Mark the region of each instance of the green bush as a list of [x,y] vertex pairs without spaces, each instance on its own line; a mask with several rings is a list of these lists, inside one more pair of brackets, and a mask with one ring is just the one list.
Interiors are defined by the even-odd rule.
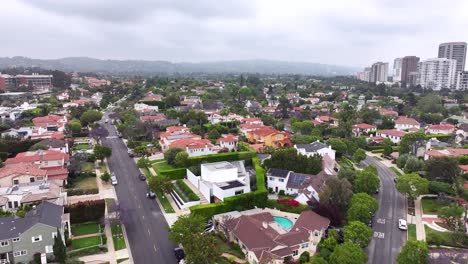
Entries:
[[192,157],[188,159],[188,165],[186,166],[191,166],[198,165],[204,163],[210,163],[224,161],[248,160],[252,159],[255,154],[255,153],[244,151],[246,152],[231,152],[208,155],[202,156]]
[[298,206],[292,206],[286,203],[280,203],[276,201],[278,200],[267,200],[266,205],[266,207],[271,208],[275,208],[281,211],[292,213],[299,214],[304,211],[309,209],[309,207],[310,206],[301,204]]
[[190,210],[192,214],[201,216],[205,219],[209,219],[214,215],[223,213],[228,212],[230,211],[226,203],[222,202],[218,203],[198,205],[190,207]]
[[375,149],[370,152],[372,153],[383,153],[384,151],[384,149]]
[[428,134],[427,136],[426,134],[426,139],[436,138],[437,139],[441,141],[446,142],[450,140],[452,136],[451,135],[439,134]]
[[73,188],[67,190],[67,196],[76,196],[85,195],[98,194],[99,192],[98,188],[85,189]]
[[459,156],[458,159],[460,165],[468,165],[468,156]]
[[199,201],[200,199],[193,191],[190,187],[186,185],[184,181],[180,179],[176,180],[176,182],[177,184],[188,197],[190,200],[191,201]]
[[166,177],[172,180],[183,179],[186,177],[186,169],[184,168],[176,168],[178,169],[162,170],[157,172],[159,177],[160,176]]
[[79,202],[75,204],[67,205],[65,208],[65,212],[70,214],[70,220],[72,224],[77,223],[89,222],[96,221],[100,221],[104,217],[105,207],[105,200],[101,199],[101,200],[88,201],[84,202]]
[[69,252],[68,255],[69,258],[81,257],[83,256],[92,255],[96,254],[103,253],[107,252],[108,250],[106,246],[94,246],[96,247],[92,247],[80,250]]
[[260,165],[260,161],[258,157],[253,157],[252,160],[256,173],[256,179],[257,191],[266,191],[265,174],[265,169]]

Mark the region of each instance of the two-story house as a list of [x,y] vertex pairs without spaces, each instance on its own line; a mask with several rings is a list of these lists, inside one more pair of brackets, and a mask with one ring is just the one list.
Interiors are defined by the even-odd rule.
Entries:
[[339,124],[339,123],[338,119],[328,115],[326,116],[318,116],[314,119],[317,121],[323,124],[327,124],[335,126],[338,126]]
[[200,139],[184,138],[186,139],[181,139],[173,141],[169,146],[169,150],[171,148],[180,148],[184,150],[188,153],[189,157],[201,156],[206,155],[215,154],[219,152],[220,148],[212,144],[209,140],[205,139]]
[[317,154],[323,157],[327,155],[333,160],[335,160],[335,155],[336,151],[331,148],[331,146],[325,144],[317,140],[317,141],[313,142],[309,144],[298,144],[294,145],[294,147],[297,151],[297,153],[309,157]]
[[450,124],[441,124],[437,125],[431,125],[426,128],[426,134],[442,134],[449,135],[453,133],[455,129],[455,126]]
[[353,125],[352,130],[355,136],[360,136],[364,134],[368,134],[377,130],[377,128],[375,125],[371,125],[364,123],[359,123],[361,124],[357,124]]
[[406,133],[403,131],[402,131],[394,129],[390,130],[386,130],[378,131],[376,132],[376,136],[379,137],[384,138],[382,139],[389,138],[392,142],[392,143],[396,144],[400,143],[401,140]]
[[48,131],[64,131],[67,120],[66,116],[62,116],[49,114],[49,115],[41,117],[37,117],[32,119],[33,124],[37,127],[45,128]]
[[394,128],[401,131],[413,130],[417,130],[420,129],[420,123],[418,122],[414,119],[409,117],[404,116],[400,116],[393,122],[395,122],[395,126]]
[[34,254],[38,253],[45,258],[53,256],[54,238],[58,235],[57,230],[62,237],[62,241],[65,241],[64,237],[64,233],[66,229],[70,230],[69,214],[64,214],[64,207],[47,202],[44,202],[39,205],[27,213],[24,218],[18,218],[11,216],[0,218],[0,263],[28,263],[34,259]]
[[230,150],[228,151],[233,151],[237,150],[238,141],[238,137],[231,134],[224,134],[220,137],[222,138],[217,139],[217,143],[222,149],[224,148]]
[[287,147],[291,146],[290,134],[286,132],[279,131],[271,127],[263,127],[247,132],[246,136],[249,143],[258,144],[263,144],[264,147],[268,147],[277,148]]

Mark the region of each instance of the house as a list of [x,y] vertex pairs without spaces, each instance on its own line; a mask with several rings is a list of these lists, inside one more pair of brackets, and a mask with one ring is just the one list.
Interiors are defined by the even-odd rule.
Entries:
[[267,127],[262,124],[241,124],[237,127],[239,127],[239,132],[243,135],[247,136],[248,133],[253,131],[259,129]]
[[65,205],[67,195],[62,188],[62,180],[55,181],[52,174],[49,180],[49,171],[40,168],[38,165],[29,163],[21,163],[14,166],[5,167],[0,169],[0,206],[3,210],[14,211],[19,207],[25,204],[36,204],[46,200],[55,204],[61,205]]
[[319,201],[319,193],[325,185],[325,180],[334,175],[327,173],[324,169],[316,175],[297,173],[281,169],[270,168],[266,173],[267,181],[267,185],[269,189],[271,188],[273,192],[277,193],[281,191],[288,195],[295,196],[295,200],[302,204],[307,204],[308,201]]
[[447,148],[445,149],[431,149],[427,150],[424,156],[424,160],[427,160],[434,157],[451,157],[468,156],[468,149],[466,148]]
[[144,123],[155,123],[159,121],[166,120],[166,116],[163,114],[160,114],[156,115],[144,115],[140,116],[140,120]]
[[222,137],[217,139],[217,143],[221,148],[225,148],[229,150],[229,151],[233,151],[237,150],[238,142],[238,137],[231,134],[224,134],[220,136]]
[[333,160],[335,160],[335,155],[336,151],[331,148],[331,146],[324,144],[317,140],[317,141],[313,142],[309,144],[298,144],[294,145],[294,147],[298,153],[299,154],[309,157],[317,154],[323,157],[327,155]]
[[326,123],[334,126],[338,126],[339,124],[338,119],[328,115],[326,116],[318,116],[314,119],[317,121],[321,123],[321,124]]
[[135,111],[140,112],[146,110],[151,110],[157,112],[159,108],[157,107],[159,106],[154,106],[143,103],[135,103],[134,107]]
[[264,125],[263,122],[260,118],[256,118],[248,117],[249,118],[245,118],[243,121],[244,124],[255,125]]
[[184,139],[193,139],[200,140],[201,136],[194,134],[191,133],[189,128],[188,128],[184,126],[170,126],[168,127],[167,127],[165,132],[161,132],[159,135],[160,139],[159,142],[162,150],[164,151],[168,150],[171,143],[177,140]]
[[51,180],[59,180],[65,182],[68,176],[68,171],[67,167],[69,163],[70,158],[69,154],[66,154],[58,151],[50,150],[40,150],[36,151],[30,151],[19,153],[13,158],[8,158],[4,163],[4,167],[12,167],[17,166],[22,163],[29,163],[38,165],[40,169],[48,170],[48,178]]
[[209,140],[205,139],[199,139],[186,138],[182,139],[176,140],[169,144],[169,149],[174,148],[180,148],[184,150],[188,153],[189,157],[201,156],[206,155],[215,154],[219,152],[220,148],[212,144]]
[[450,124],[441,124],[437,125],[431,125],[426,128],[426,134],[442,134],[449,135],[453,133],[455,129],[455,126]]
[[154,94],[154,93],[150,91],[151,92],[146,93],[145,97],[141,100],[139,101],[142,102],[158,101],[162,101],[164,98],[163,96],[158,94]]
[[250,113],[254,114],[258,114],[261,113],[262,109],[262,105],[259,102],[251,100],[247,100],[245,105],[245,109]]
[[270,263],[277,264],[284,263],[285,257],[290,257],[294,260],[298,260],[301,254],[308,252],[311,256],[316,252],[317,246],[330,224],[330,220],[310,210],[304,211],[300,215],[296,214],[286,213],[276,210],[266,208],[264,209],[256,209],[240,212],[237,211],[216,215],[213,218],[221,232],[224,232],[229,241],[237,243],[246,256],[246,260],[250,263]]
[[202,104],[202,101],[200,97],[198,96],[184,96],[183,100],[180,101],[180,104],[183,105],[197,105]]
[[57,100],[62,101],[67,101],[69,100],[69,96],[68,91],[65,91],[61,93],[56,96]]
[[290,134],[286,132],[281,132],[271,127],[262,127],[249,132],[248,131],[246,136],[249,143],[256,144],[261,144],[265,147],[279,148],[291,146]]
[[197,188],[204,197],[211,203],[221,201],[228,197],[250,192],[250,175],[244,166],[244,161],[233,161],[229,162],[225,161],[201,164],[201,175],[197,176],[187,168],[187,178],[191,184]]
[[44,128],[48,130],[46,131],[60,131],[60,132],[64,131],[67,120],[66,116],[62,116],[49,114],[49,115],[41,117],[37,117],[32,119],[34,126]]
[[85,81],[87,82],[88,86],[93,88],[98,87],[109,85],[111,84],[111,81],[102,79],[98,79],[94,77],[85,77]]
[[414,119],[409,117],[404,116],[400,116],[393,122],[395,122],[395,126],[394,128],[401,131],[413,129],[420,129],[420,123],[418,122]]
[[352,130],[355,136],[360,136],[364,134],[368,134],[377,130],[377,128],[375,125],[371,125],[364,123],[359,123],[361,124],[357,124],[353,125]]
[[379,137],[384,138],[382,139],[389,138],[394,144],[398,144],[406,133],[402,131],[394,129],[390,130],[386,130],[378,131],[376,132],[376,136]]
[[32,209],[22,218],[18,218],[11,216],[0,218],[0,239],[1,243],[0,252],[0,263],[29,263],[34,260],[34,254],[39,253],[46,258],[52,257],[53,251],[54,239],[57,235],[57,229],[62,237],[62,241],[65,241],[64,237],[65,230],[71,231],[70,218],[69,214],[64,214],[64,207],[47,202],[43,202],[36,207]]
[[69,148],[68,144],[65,140],[61,139],[60,139],[48,138],[50,139],[45,139],[37,143],[40,145],[45,146],[48,150],[52,150],[57,151],[64,153],[69,153]]
[[381,108],[380,107],[379,112],[382,116],[386,116],[392,118],[390,119],[394,119],[398,117],[399,116],[398,112],[390,110],[384,109],[385,108]]

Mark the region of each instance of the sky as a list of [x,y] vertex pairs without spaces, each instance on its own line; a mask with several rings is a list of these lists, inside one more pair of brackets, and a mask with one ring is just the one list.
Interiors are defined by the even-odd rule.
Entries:
[[468,42],[468,0],[315,0],[238,0],[234,1],[216,0],[8,0],[1,3],[0,23],[2,27],[0,57],[23,56],[42,59],[83,56],[104,59],[128,59],[180,61],[189,62],[258,59],[307,62],[363,67],[379,61],[393,62],[394,58],[415,54],[423,59],[437,57],[438,45],[443,42],[458,41]]

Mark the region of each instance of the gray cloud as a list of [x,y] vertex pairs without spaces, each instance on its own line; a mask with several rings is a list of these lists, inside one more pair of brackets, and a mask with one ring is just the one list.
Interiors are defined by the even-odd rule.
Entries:
[[417,0],[413,1],[399,0],[363,0],[359,1],[339,0],[316,1],[304,0],[287,1],[253,0],[224,1],[218,0],[132,0],[84,0],[74,1],[52,0],[12,0],[3,3],[0,24],[7,25],[0,36],[1,49],[0,56],[12,56],[19,55],[37,58],[54,58],[72,56],[86,56],[107,59],[135,59],[185,61],[212,61],[242,59],[274,59],[360,66],[364,66],[376,61],[391,61],[396,57],[407,55],[417,55],[423,58],[436,57],[438,43],[449,41],[468,41],[467,34],[462,34],[468,26],[467,10],[468,2],[464,0],[452,0],[449,4],[441,0]]

